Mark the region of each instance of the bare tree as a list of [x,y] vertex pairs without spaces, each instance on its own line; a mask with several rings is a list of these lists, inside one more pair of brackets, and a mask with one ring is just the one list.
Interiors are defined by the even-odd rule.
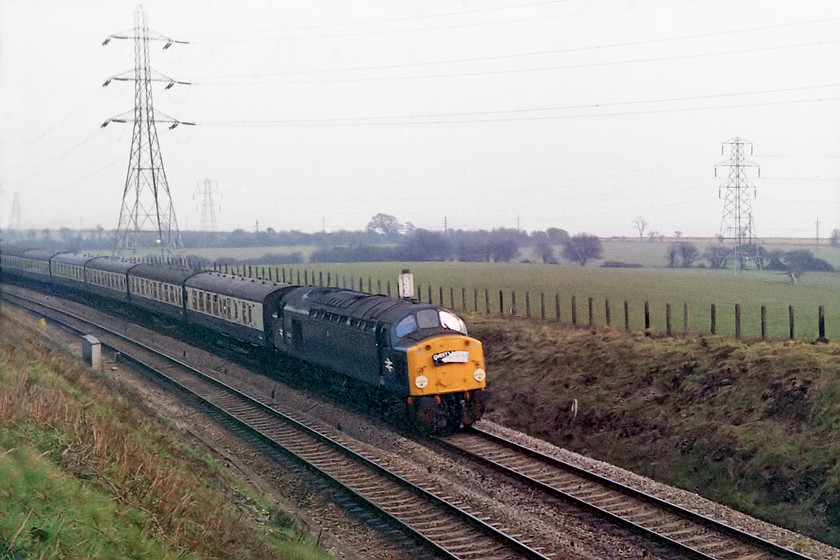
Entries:
[[601,258],[603,251],[601,240],[597,236],[589,234],[581,233],[569,238],[564,242],[564,246],[562,254],[565,259],[572,261],[584,266],[589,259],[594,259]]
[[676,265],[677,257],[679,250],[676,244],[670,244],[667,249],[666,256],[667,263],[668,268],[674,268]]
[[682,264],[683,268],[690,268],[695,260],[699,257],[700,253],[696,246],[692,243],[688,242],[681,242],[679,245],[679,253],[682,260]]
[[634,219],[634,224],[639,234],[640,242],[643,241],[645,231],[649,223],[643,216],[639,216]]

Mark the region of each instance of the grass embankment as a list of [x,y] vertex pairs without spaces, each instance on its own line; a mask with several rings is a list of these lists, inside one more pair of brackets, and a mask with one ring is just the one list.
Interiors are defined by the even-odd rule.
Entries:
[[[683,488],[834,545],[840,545],[840,378],[840,343],[814,344],[803,342],[741,342],[721,337],[653,338],[608,330],[568,330],[521,321],[511,323],[475,315],[470,322],[472,334],[483,340],[493,392],[490,418],[567,448]],[[571,411],[574,400],[578,405],[576,418]]]
[[66,352],[52,350],[39,339],[42,335],[5,309],[0,311],[0,490],[0,558],[327,558],[327,554],[306,540],[293,518],[266,505],[210,458],[179,443],[172,429],[141,412],[141,407],[120,396],[118,384],[108,377],[91,371]]

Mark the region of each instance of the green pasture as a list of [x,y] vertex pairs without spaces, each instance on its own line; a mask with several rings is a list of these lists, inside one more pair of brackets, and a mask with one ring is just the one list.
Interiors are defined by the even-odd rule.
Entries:
[[630,328],[635,331],[644,330],[644,306],[648,302],[652,332],[666,333],[666,307],[670,303],[672,332],[683,333],[685,303],[689,313],[689,330],[693,333],[711,333],[711,304],[716,306],[716,334],[735,335],[736,303],[740,306],[742,337],[760,338],[761,306],[766,306],[767,337],[776,339],[789,336],[789,306],[793,306],[796,339],[816,339],[818,335],[818,308],[824,305],[827,338],[840,338],[840,273],[807,273],[793,286],[785,273],[773,271],[744,271],[700,269],[626,269],[514,263],[474,263],[438,262],[434,263],[357,263],[293,266],[274,269],[286,273],[286,281],[319,284],[359,288],[360,279],[365,291],[386,293],[389,282],[392,294],[396,295],[396,280],[403,267],[411,270],[422,299],[427,302],[430,288],[433,303],[441,303],[440,294],[443,289],[443,305],[459,311],[476,312],[476,290],[479,313],[486,313],[486,298],[489,297],[491,313],[500,314],[500,290],[505,315],[510,315],[515,294],[517,315],[527,316],[526,298],[530,299],[530,317],[540,319],[544,300],[546,320],[556,320],[555,300],[559,298],[561,323],[572,323],[572,297],[576,299],[577,325],[589,325],[589,299],[592,298],[593,322],[596,327],[606,325],[606,305],[609,300],[612,327],[624,328],[624,301],[628,304]]
[[[769,338],[782,339],[789,337],[789,305],[794,307],[794,338],[808,340],[818,338],[818,308],[824,305],[827,338],[840,338],[840,273],[806,273],[795,286],[784,272],[747,270],[737,273],[733,270],[667,268],[666,252],[672,241],[651,241],[628,238],[603,240],[603,257],[582,267],[562,262],[558,265],[536,264],[537,259],[529,247],[521,250],[518,263],[353,263],[271,266],[274,280],[285,270],[288,282],[318,284],[358,288],[360,278],[366,291],[387,293],[388,283],[396,296],[396,279],[403,268],[411,268],[424,301],[428,301],[430,287],[433,303],[441,303],[440,293],[443,289],[443,305],[461,312],[486,312],[488,297],[492,314],[500,314],[500,290],[506,316],[511,313],[514,295],[517,315],[527,316],[526,298],[530,298],[530,317],[540,319],[544,300],[546,320],[557,320],[555,298],[559,299],[560,322],[571,325],[573,296],[576,303],[577,325],[589,325],[589,297],[592,301],[594,326],[605,326],[607,299],[613,327],[624,329],[624,301],[628,306],[630,329],[636,331],[644,330],[644,305],[648,302],[652,332],[666,333],[666,306],[670,304],[672,333],[682,333],[684,329],[684,311],[687,303],[689,332],[704,334],[711,332],[711,305],[716,305],[716,334],[735,335],[735,305],[740,305],[742,337],[760,338],[761,306],[766,306],[766,333]],[[257,261],[266,254],[286,254],[301,251],[306,259],[316,247],[257,247],[244,249],[202,249],[193,253],[211,260],[223,257]],[[768,250],[808,250],[840,270],[840,248],[803,240],[797,244],[761,243]],[[640,265],[645,268],[600,268],[605,260]],[[684,240],[693,243],[701,253],[715,241]],[[253,275],[260,275],[259,265],[252,267]],[[556,247],[555,256],[560,257],[561,247]]]
[[[596,266],[605,261],[615,261],[630,264],[637,264],[646,267],[667,267],[667,253],[669,246],[677,242],[673,239],[653,242],[628,239],[608,239],[602,241],[603,253],[603,258],[592,263]],[[802,240],[797,244],[785,243],[760,242],[760,247],[769,252],[776,250],[784,252],[795,250],[804,250],[811,251],[816,257],[824,260],[837,269],[840,269],[840,247],[831,247],[826,240],[822,240],[818,247],[813,240]],[[692,243],[701,254],[709,247],[719,245],[715,240],[702,240],[684,239],[680,242]],[[558,249],[554,252],[559,255],[562,249]],[[698,259],[697,264],[703,263],[703,259]],[[537,260],[532,257],[527,257],[531,260]]]

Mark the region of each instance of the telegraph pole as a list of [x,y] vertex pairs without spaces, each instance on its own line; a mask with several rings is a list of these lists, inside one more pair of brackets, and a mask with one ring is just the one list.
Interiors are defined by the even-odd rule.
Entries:
[[13,199],[12,206],[9,223],[9,230],[16,231],[18,235],[20,234],[19,230],[21,225],[21,211],[19,199],[19,195],[16,190],[13,195]]
[[188,83],[173,80],[154,71],[150,68],[149,41],[165,41],[163,49],[168,49],[174,43],[186,44],[149,31],[146,15],[141,5],[137,7],[133,32],[110,35],[102,44],[107,45],[112,39],[133,39],[135,48],[135,69],[109,78],[102,86],[106,86],[112,81],[135,81],[135,105],[133,111],[106,120],[101,127],[107,126],[111,122],[133,122],[132,141],[114,252],[121,250],[136,252],[142,237],[153,237],[155,246],[159,246],[162,256],[176,248],[183,247],[161,154],[156,126],[157,122],[169,123],[170,130],[180,124],[191,125],[195,123],[178,121],[154,110],[152,95],[152,82],[158,81],[167,82],[166,90],[175,85]]
[[752,143],[738,137],[722,144],[722,154],[728,145],[730,154],[729,159],[716,165],[715,172],[716,177],[718,168],[728,168],[727,178],[719,187],[719,198],[724,198],[724,206],[719,237],[723,239],[732,239],[735,245],[734,252],[737,270],[746,267],[749,261],[753,261],[757,269],[761,270],[761,262],[758,249],[751,203],[750,190],[756,195],[756,188],[749,180],[747,169],[756,168],[760,178],[760,169],[758,165],[746,159],[746,150],[748,146],[751,156],[753,151]]

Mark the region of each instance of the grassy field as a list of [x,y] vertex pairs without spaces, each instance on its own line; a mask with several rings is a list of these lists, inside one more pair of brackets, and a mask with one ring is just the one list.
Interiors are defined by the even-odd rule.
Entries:
[[[518,315],[526,315],[526,294],[530,294],[531,318],[541,318],[541,294],[545,295],[546,319],[555,320],[555,296],[559,297],[561,322],[570,323],[572,316],[572,297],[576,299],[577,325],[589,325],[588,301],[592,297],[594,325],[606,325],[606,300],[610,300],[611,326],[624,327],[624,301],[628,302],[631,331],[644,330],[644,305],[648,301],[652,331],[665,333],[666,329],[666,305],[670,303],[672,311],[672,332],[683,332],[684,304],[688,304],[690,332],[707,334],[711,328],[711,305],[715,304],[717,334],[735,334],[735,304],[741,305],[742,336],[758,338],[761,333],[760,323],[761,305],[766,306],[767,336],[771,338],[787,338],[789,334],[789,305],[794,308],[796,338],[815,339],[818,335],[818,308],[823,305],[826,317],[826,337],[840,338],[840,273],[809,273],[803,276],[798,285],[792,285],[785,273],[746,271],[736,274],[731,270],[691,269],[622,269],[514,263],[355,263],[286,267],[287,279],[297,282],[297,272],[316,283],[321,279],[326,283],[328,273],[332,285],[358,286],[361,277],[364,289],[385,291],[389,281],[394,294],[397,277],[404,266],[411,270],[424,300],[428,300],[428,287],[432,289],[432,302],[440,303],[440,287],[444,293],[443,305],[463,311],[462,288],[466,290],[466,311],[475,312],[475,290],[478,290],[478,312],[486,312],[485,289],[489,294],[491,313],[499,314],[499,290],[503,293],[505,314],[510,314],[512,297],[515,292]],[[454,292],[454,302],[450,301],[450,287]]]
[[[330,285],[358,288],[361,277],[364,290],[387,292],[388,283],[395,294],[396,279],[403,268],[411,269],[424,301],[428,301],[431,286],[433,301],[463,312],[486,311],[488,297],[492,314],[499,314],[501,290],[505,313],[510,314],[514,294],[517,314],[527,315],[526,294],[530,295],[530,314],[532,318],[541,318],[544,299],[546,319],[556,320],[555,298],[559,298],[561,323],[572,323],[572,297],[575,297],[577,325],[589,325],[589,298],[592,298],[594,325],[605,325],[607,300],[609,300],[611,326],[624,329],[624,301],[628,303],[630,330],[639,331],[645,328],[644,307],[648,301],[651,330],[666,333],[666,306],[670,303],[672,333],[683,333],[685,305],[688,305],[689,331],[708,334],[711,330],[711,305],[715,305],[717,334],[735,334],[735,305],[740,305],[742,337],[761,337],[761,306],[766,306],[766,333],[769,338],[788,338],[790,329],[789,306],[794,306],[794,338],[807,340],[819,337],[818,308],[824,305],[827,338],[840,338],[840,273],[807,273],[793,286],[784,272],[747,270],[737,274],[732,270],[666,268],[666,252],[672,241],[652,242],[629,239],[603,240],[604,257],[583,267],[566,263],[551,265],[521,262],[513,263],[359,263],[285,266],[286,280],[294,282],[326,283],[329,274]],[[258,247],[243,249],[209,249],[194,252],[205,258],[214,259],[226,256],[242,260],[259,258],[267,254],[288,254],[299,251],[306,257],[314,247]],[[762,243],[767,250],[808,249],[840,270],[840,248],[830,247],[825,241],[817,248],[810,239],[795,243]],[[601,268],[606,260],[640,265],[645,268]],[[701,252],[715,241],[689,239]],[[537,260],[531,251],[525,248],[520,254],[520,260]]]

